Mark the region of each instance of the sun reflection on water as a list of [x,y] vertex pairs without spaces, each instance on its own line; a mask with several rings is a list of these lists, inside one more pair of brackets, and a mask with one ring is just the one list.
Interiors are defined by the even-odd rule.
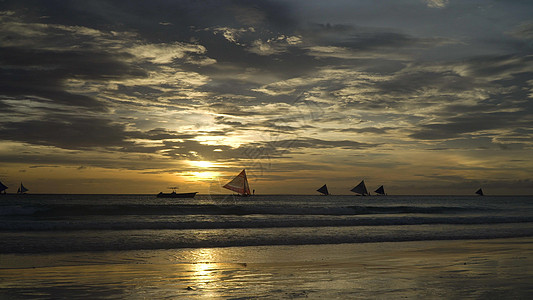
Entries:
[[191,254],[194,261],[192,263],[190,273],[191,289],[196,289],[201,290],[203,296],[212,297],[216,296],[215,289],[220,278],[220,272],[218,272],[217,264],[215,258],[215,256],[212,249],[202,248],[198,249],[194,249]]

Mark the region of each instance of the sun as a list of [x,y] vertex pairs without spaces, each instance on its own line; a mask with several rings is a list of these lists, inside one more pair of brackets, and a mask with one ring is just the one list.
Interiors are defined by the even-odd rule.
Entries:
[[201,168],[211,168],[215,166],[215,164],[209,161],[190,161],[190,164],[193,166]]

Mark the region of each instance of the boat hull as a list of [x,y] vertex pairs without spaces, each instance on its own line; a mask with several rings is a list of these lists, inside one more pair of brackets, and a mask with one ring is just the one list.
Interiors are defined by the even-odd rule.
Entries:
[[160,192],[162,193],[156,194],[157,198],[194,198],[197,193],[198,192],[184,193],[174,193],[176,192],[168,193],[164,193]]

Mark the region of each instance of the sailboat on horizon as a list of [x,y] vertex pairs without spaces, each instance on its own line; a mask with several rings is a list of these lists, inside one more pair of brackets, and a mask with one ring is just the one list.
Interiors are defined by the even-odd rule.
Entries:
[[30,191],[25,187],[23,186],[22,181],[20,185],[20,186],[17,191],[17,194],[24,194],[28,191]]
[[479,188],[475,193],[481,196],[485,195],[484,194],[482,190],[482,188]]
[[386,195],[386,194],[384,190],[384,186],[382,184],[379,188],[374,191],[376,193],[382,195]]
[[362,196],[366,196],[370,194],[368,192],[366,186],[364,182],[364,180],[362,180],[358,185],[351,189],[351,191],[357,194]]
[[329,195],[328,188],[327,190],[327,186],[325,183],[323,186],[316,190],[326,196]]
[[243,197],[249,196],[251,195],[249,185],[246,174],[245,169],[243,169],[240,173],[229,182],[225,185],[222,187],[232,191],[238,193],[239,196],[245,196]]
[[0,183],[0,194],[5,194],[7,193],[6,190],[8,187],[6,186],[1,182]]

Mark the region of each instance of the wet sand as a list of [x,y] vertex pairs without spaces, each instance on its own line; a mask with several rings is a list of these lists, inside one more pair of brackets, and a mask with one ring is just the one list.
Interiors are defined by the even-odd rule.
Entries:
[[397,299],[401,298],[462,299],[528,299],[533,292],[533,238],[515,238],[511,239],[436,241],[326,245],[244,247],[161,250],[63,253],[55,254],[0,254],[0,299],[147,299],[178,298],[213,298],[244,299],[255,298],[285,299],[308,298],[337,299]]

